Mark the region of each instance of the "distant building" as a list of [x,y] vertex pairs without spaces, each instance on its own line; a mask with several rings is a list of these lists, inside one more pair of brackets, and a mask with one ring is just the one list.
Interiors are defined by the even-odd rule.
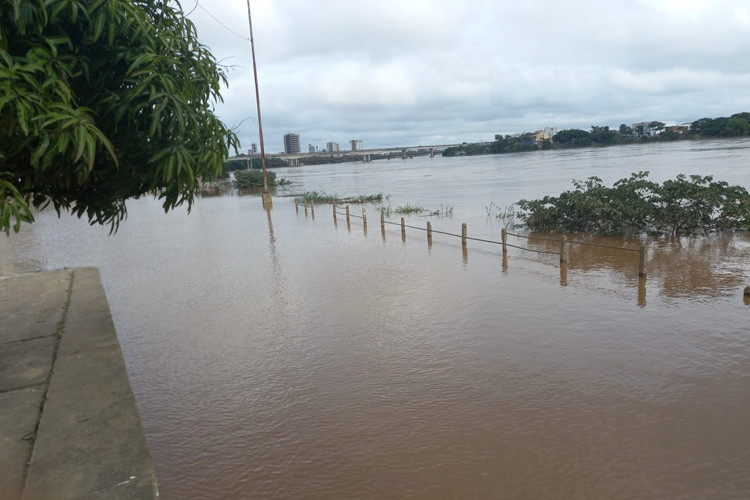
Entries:
[[311,144],[309,144],[308,147],[308,152],[312,153],[317,152],[319,151],[318,147]]
[[258,149],[257,147],[257,143],[252,143],[251,146],[250,150],[248,151],[248,155],[252,156],[257,154]]
[[363,146],[363,141],[359,139],[354,139],[350,140],[351,150],[352,151],[360,151],[364,149]]
[[283,136],[284,140],[284,154],[300,154],[300,147],[299,134],[289,132]]
[[328,141],[326,148],[328,152],[336,152],[340,151],[339,143],[338,142],[330,141],[329,143]]
[[641,122],[632,124],[631,127],[638,138],[639,137],[650,137],[658,135],[662,133],[666,129],[665,127],[675,126],[677,122],[671,121],[665,122],[661,122],[662,128],[656,127],[651,127],[651,124],[660,123],[657,121],[650,122]]
[[546,140],[550,140],[552,136],[546,130],[538,130],[531,133],[533,137],[534,142],[537,146],[541,144]]
[[664,130],[666,132],[673,132],[681,135],[686,133],[690,130],[690,126],[686,124],[682,124],[684,125],[680,125],[666,126]]

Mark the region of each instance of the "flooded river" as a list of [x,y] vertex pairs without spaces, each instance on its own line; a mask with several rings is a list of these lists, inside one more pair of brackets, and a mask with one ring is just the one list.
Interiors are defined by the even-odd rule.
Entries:
[[[423,231],[390,225],[381,233],[377,207],[369,204],[367,232],[358,218],[333,220],[331,205],[317,206],[314,217],[283,195],[312,189],[345,196],[383,192],[385,205],[417,204],[431,210],[453,207],[447,217],[406,216],[407,224],[457,234],[465,221],[469,237],[499,241],[502,224],[493,214],[521,198],[536,198],[571,188],[570,180],[597,175],[607,184],[644,169],[658,182],[680,173],[708,175],[750,188],[750,140],[663,144],[464,158],[423,158],[279,169],[293,184],[276,195],[272,210],[264,211],[258,195],[200,198],[189,215],[182,210],[165,215],[154,199],[130,201],[129,216],[115,236],[72,217],[45,212],[19,234],[0,238],[0,276],[29,271],[80,266],[99,266],[155,463],[163,498],[508,498],[531,499],[588,498],[750,498],[750,306],[744,303],[741,290],[750,283],[750,236],[746,233],[650,241],[648,279],[638,282],[638,253],[572,245],[567,270],[561,270],[558,256],[511,248],[505,260],[498,245],[470,240],[464,251],[458,238],[435,233],[430,246]],[[510,238],[509,243],[542,251],[556,250],[554,243]],[[588,241],[638,248],[640,239],[610,238]]]

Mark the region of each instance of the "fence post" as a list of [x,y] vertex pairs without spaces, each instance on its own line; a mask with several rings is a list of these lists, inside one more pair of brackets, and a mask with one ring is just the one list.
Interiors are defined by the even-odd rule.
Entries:
[[405,236],[406,233],[405,220],[403,216],[401,219],[401,228],[402,236]]
[[367,219],[366,210],[364,206],[362,209],[363,226],[364,225],[366,229],[367,224]]
[[380,215],[380,219],[381,229],[384,230],[385,230],[385,217],[384,212],[381,211]]
[[462,245],[464,245],[464,247],[467,243],[467,225],[468,224],[464,223],[462,225]]
[[432,238],[432,226],[430,221],[427,221],[427,236],[428,240],[431,240]]
[[502,246],[502,250],[503,254],[507,254],[507,230],[506,228],[502,228],[501,233]]
[[647,248],[645,245],[641,245],[639,251],[639,277],[646,277],[647,275],[646,256],[647,258]]
[[298,200],[299,199],[295,198],[295,209],[297,214],[299,213]]
[[347,224],[351,223],[350,222],[350,207],[348,204],[346,207],[346,216]]
[[336,222],[337,216],[336,210],[336,206],[335,201],[332,206],[333,206],[333,218],[334,222]]
[[304,210],[306,217],[308,214],[308,204],[306,200],[305,200],[303,204],[304,206]]
[[314,219],[315,216],[314,207],[314,203],[311,199],[310,204],[311,214]]
[[560,262],[566,264],[567,264],[568,260],[568,253],[567,238],[564,234],[561,239],[560,258]]

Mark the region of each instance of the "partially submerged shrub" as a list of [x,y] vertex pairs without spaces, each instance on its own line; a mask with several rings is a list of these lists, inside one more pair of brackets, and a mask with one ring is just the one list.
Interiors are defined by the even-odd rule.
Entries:
[[518,217],[531,230],[606,233],[631,233],[655,231],[677,235],[695,231],[745,229],[750,226],[750,195],[746,189],[740,186],[732,186],[722,181],[713,182],[713,176],[678,175],[676,179],[666,181],[661,185],[647,180],[648,172],[640,172],[618,181],[611,187],[604,186],[600,178],[591,176],[587,181],[574,181],[575,190],[562,192],[558,197],[547,196],[538,200],[520,200]]
[[[235,179],[234,180],[235,187],[239,188],[239,189],[263,187],[263,175],[262,170],[250,169],[252,170],[238,170],[234,172]],[[267,180],[268,186],[273,186],[277,184],[276,179],[276,173],[271,171],[267,171]]]

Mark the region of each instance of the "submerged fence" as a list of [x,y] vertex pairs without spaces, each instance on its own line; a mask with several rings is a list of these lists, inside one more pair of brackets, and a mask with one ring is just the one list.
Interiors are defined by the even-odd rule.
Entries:
[[[387,221],[382,211],[380,215],[380,228],[384,234],[386,225],[400,226],[402,237],[405,241],[407,228],[426,232],[428,244],[432,242],[433,233],[461,239],[462,246],[466,246],[469,240],[502,246],[502,254],[506,256],[508,247],[514,248],[524,251],[541,254],[559,255],[561,266],[567,266],[569,259],[569,254],[568,250],[570,245],[579,245],[606,248],[618,251],[639,253],[638,274],[640,278],[645,278],[647,274],[647,248],[644,244],[638,248],[610,245],[574,240],[569,240],[564,234],[559,238],[553,238],[531,235],[525,235],[508,232],[504,227],[501,232],[501,241],[491,240],[467,236],[467,223],[461,223],[461,234],[452,233],[444,231],[434,230],[430,221],[426,222],[426,227],[421,227],[405,224],[405,218],[401,217],[400,223]],[[535,249],[508,243],[508,236],[522,239],[551,242],[559,245],[559,250],[552,251]],[[332,209],[334,222],[338,221],[336,216],[345,216],[349,226],[352,218],[362,219],[365,232],[367,229],[367,216],[366,209],[362,207],[362,215],[352,214],[349,205],[345,205],[345,212],[339,211],[338,206],[334,202]],[[306,215],[308,211],[308,205],[314,219],[315,213],[314,203],[305,201],[303,205]],[[299,203],[295,198],[295,208],[299,213]]]

